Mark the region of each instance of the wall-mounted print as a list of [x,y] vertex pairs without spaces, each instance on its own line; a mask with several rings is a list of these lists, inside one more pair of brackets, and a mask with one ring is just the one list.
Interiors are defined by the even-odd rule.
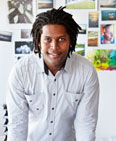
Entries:
[[28,38],[27,39],[31,37],[31,29],[21,29],[21,38],[26,38],[24,39]]
[[87,25],[85,24],[81,24],[79,25],[81,28],[81,30],[79,30],[79,34],[86,34]]
[[8,0],[8,4],[9,12],[8,16],[9,20],[9,23],[15,24],[18,23],[32,23],[33,14],[31,13],[33,13],[32,10],[33,9],[32,6],[32,0],[16,0],[18,1],[14,0]]
[[49,8],[53,8],[53,0],[37,0],[37,3],[38,9],[44,9]]
[[33,45],[32,41],[26,41],[28,42],[24,41],[16,41],[15,44],[15,54],[28,54],[33,53]]
[[12,38],[12,33],[11,32],[1,31],[0,32],[0,41],[2,41],[11,42]]
[[97,7],[97,0],[65,0],[65,2],[66,8],[71,9],[96,9]]
[[114,44],[115,43],[114,30],[114,24],[105,24],[101,25],[101,29],[100,27],[101,31],[101,38],[100,36],[101,40],[101,44]]
[[116,0],[100,0],[100,7],[103,8],[116,8]]
[[92,46],[93,47],[97,47],[98,45],[98,32],[96,31],[88,31],[88,46],[91,47]]
[[98,23],[99,19],[99,13],[97,12],[89,12],[89,27],[92,28],[98,28],[99,22]]
[[116,50],[112,49],[111,50],[103,49],[98,49],[96,50],[92,50],[87,52],[87,57],[93,64],[96,68],[96,70],[116,70]]
[[101,13],[101,20],[103,21],[107,21],[110,20],[108,21],[116,20],[116,10],[102,10]]
[[83,56],[85,56],[85,44],[76,44],[75,49],[75,53],[77,53]]

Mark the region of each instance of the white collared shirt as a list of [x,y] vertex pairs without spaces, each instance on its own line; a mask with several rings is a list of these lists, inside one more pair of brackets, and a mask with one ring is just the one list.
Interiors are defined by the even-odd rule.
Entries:
[[43,56],[40,60],[37,53],[37,55],[33,54],[23,58],[15,65],[10,74],[9,81],[9,88],[7,97],[8,115],[9,120],[8,131],[8,141],[95,141],[95,133],[98,115],[99,84],[98,79],[96,71],[93,66],[88,60],[81,56],[76,54],[72,54],[67,60],[64,68],[57,72],[55,76],[50,72],[48,76],[44,70],[44,65]]

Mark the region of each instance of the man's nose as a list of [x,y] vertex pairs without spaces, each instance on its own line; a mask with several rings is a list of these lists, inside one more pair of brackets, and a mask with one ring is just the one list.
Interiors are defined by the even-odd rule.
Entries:
[[53,40],[51,43],[51,48],[55,50],[58,48],[58,44],[56,40]]

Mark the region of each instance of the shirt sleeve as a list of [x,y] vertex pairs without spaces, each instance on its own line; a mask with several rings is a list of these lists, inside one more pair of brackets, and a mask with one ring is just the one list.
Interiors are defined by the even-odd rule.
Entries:
[[99,83],[97,73],[93,66],[88,72],[88,75],[86,72],[88,71],[86,70],[85,74],[87,74],[85,78],[85,81],[83,91],[83,95],[81,100],[78,106],[78,107],[75,120],[74,123],[76,137],[76,141],[95,141],[95,134],[97,122],[98,116],[98,111],[99,95]]
[[20,68],[14,67],[11,72],[9,77],[8,84],[8,91],[6,101],[8,109],[8,121],[9,119],[8,126],[8,140],[6,141],[25,141],[27,140],[28,124],[28,105],[26,99],[24,95],[24,90],[22,80],[23,80],[22,73]]

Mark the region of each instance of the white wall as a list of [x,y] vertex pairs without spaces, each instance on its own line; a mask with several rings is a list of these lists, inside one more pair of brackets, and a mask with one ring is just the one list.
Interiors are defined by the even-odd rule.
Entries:
[[[13,64],[12,61],[12,50],[13,52],[12,43],[10,42],[0,42],[0,134],[4,133],[3,132],[3,127],[2,129],[4,119],[3,121],[2,105],[5,103],[5,98],[7,87],[7,79],[11,68]],[[0,31],[8,31],[10,30],[8,24],[8,20],[6,14],[7,16],[7,5],[6,0],[0,0],[0,13],[3,13],[1,14],[0,15]]]
[[[116,71],[99,71],[98,73],[100,84],[100,93],[99,112],[99,117],[97,129],[96,135],[97,133],[97,138],[106,137],[116,136],[116,109],[115,111],[116,103],[116,82],[115,84],[116,78]],[[3,115],[1,106],[4,102],[5,104],[5,97],[7,89],[7,79],[10,71],[14,63],[14,42],[13,42],[15,39],[19,39],[19,37],[18,33],[20,28],[19,25],[15,26],[9,25],[8,18],[7,19],[8,11],[7,4],[7,0],[0,0],[0,12],[3,14],[0,14],[0,31],[11,31],[13,36],[13,38],[12,42],[7,42],[0,41],[0,135],[4,134],[3,133],[3,129],[2,126],[3,122],[2,115]],[[88,11],[86,12],[82,10],[68,10],[69,12],[73,14],[76,21],[78,21],[79,24],[83,24],[88,23]],[[62,0],[59,0],[55,2],[56,7],[58,7],[65,4],[64,3]],[[24,28],[29,28],[32,26],[30,25],[20,25]]]

